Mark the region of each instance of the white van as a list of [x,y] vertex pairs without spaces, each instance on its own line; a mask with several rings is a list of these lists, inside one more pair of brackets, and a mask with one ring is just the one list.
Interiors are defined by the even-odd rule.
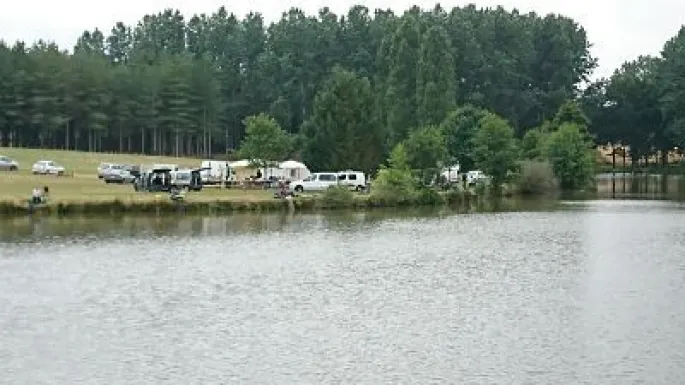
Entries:
[[290,184],[291,188],[296,192],[301,193],[305,191],[323,191],[338,184],[338,173],[332,172],[320,172],[311,174],[310,176],[301,180],[295,181]]
[[362,191],[367,188],[366,177],[363,172],[350,170],[338,172],[338,182],[340,185],[347,186],[356,191]]

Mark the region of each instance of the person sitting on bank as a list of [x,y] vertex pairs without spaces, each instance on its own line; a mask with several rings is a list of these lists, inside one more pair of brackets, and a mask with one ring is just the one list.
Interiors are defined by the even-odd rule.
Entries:
[[31,202],[34,204],[38,204],[42,203],[42,197],[43,193],[41,189],[37,187],[32,190]]
[[43,203],[47,203],[47,202],[49,195],[49,190],[48,186],[44,186],[43,189],[42,198],[41,196],[42,200]]
[[49,187],[45,186],[41,189],[37,187],[32,190],[32,195],[30,200],[32,204],[40,204],[47,203],[47,201],[49,193]]

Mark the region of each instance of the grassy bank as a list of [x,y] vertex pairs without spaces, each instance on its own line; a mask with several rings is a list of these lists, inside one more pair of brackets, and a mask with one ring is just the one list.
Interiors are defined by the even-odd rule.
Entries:
[[97,199],[67,200],[52,200],[47,204],[30,208],[27,199],[11,201],[0,201],[0,215],[7,216],[25,215],[31,213],[42,215],[51,215],[126,214],[154,214],[175,213],[204,214],[212,215],[225,213],[250,211],[258,212],[293,211],[307,212],[323,210],[348,209],[366,209],[396,207],[451,205],[466,209],[482,204],[475,195],[469,192],[438,193],[438,198],[430,201],[406,203],[397,203],[378,200],[371,195],[355,195],[350,199],[339,199],[328,194],[313,195],[297,197],[291,200],[275,199],[270,191],[239,191],[215,189],[211,191],[196,193],[189,193],[184,201],[179,203],[171,201],[166,194],[141,193],[135,198],[125,195],[106,199],[101,196]]
[[[483,200],[484,194],[473,190],[444,192],[428,189],[417,190],[408,197],[400,198],[403,194],[392,191],[386,194],[358,194],[345,190],[334,189],[322,194],[303,196],[290,200],[274,199],[273,191],[212,188],[206,188],[198,192],[189,192],[182,203],[171,202],[168,194],[160,193],[136,192],[131,185],[107,184],[97,178],[97,165],[102,162],[141,163],[175,163],[185,165],[199,165],[199,159],[140,156],[120,154],[104,154],[49,150],[0,148],[0,154],[12,157],[20,163],[18,172],[0,172],[0,215],[9,216],[25,215],[30,212],[42,215],[125,214],[155,214],[180,212],[199,214],[215,214],[242,211],[266,212],[283,210],[298,211],[309,211],[339,209],[368,209],[381,207],[455,206],[468,211],[472,207],[482,207],[493,203]],[[33,175],[29,170],[34,161],[41,159],[53,160],[63,165],[72,175],[64,177]],[[50,194],[49,203],[32,208],[28,203],[32,188],[49,186]]]

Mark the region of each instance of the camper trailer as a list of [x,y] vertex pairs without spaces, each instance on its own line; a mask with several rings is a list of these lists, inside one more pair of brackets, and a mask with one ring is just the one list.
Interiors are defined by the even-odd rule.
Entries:
[[207,185],[219,184],[235,180],[235,171],[229,166],[229,162],[224,161],[206,160],[202,161],[200,169],[201,169],[200,174],[202,184]]

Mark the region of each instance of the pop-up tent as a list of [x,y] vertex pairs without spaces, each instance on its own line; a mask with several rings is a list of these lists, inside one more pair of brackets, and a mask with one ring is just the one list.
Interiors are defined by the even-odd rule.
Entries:
[[243,181],[250,178],[256,176],[258,167],[255,166],[254,162],[246,159],[233,162],[232,161],[229,165],[232,170],[234,170],[237,181]]

